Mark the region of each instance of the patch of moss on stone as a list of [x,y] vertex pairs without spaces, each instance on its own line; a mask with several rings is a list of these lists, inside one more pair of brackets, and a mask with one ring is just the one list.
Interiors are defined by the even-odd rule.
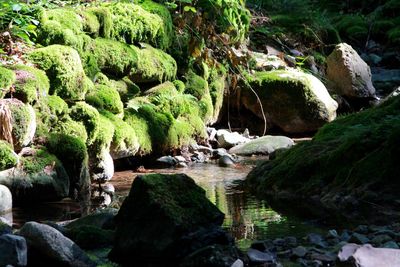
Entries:
[[36,128],[35,113],[33,109],[30,105],[26,105],[21,102],[17,100],[13,100],[8,106],[9,110],[10,110],[12,115],[11,120],[13,126],[12,128],[12,132],[14,143],[14,148],[17,150],[21,149],[24,146],[28,145],[33,137],[34,132]]
[[39,172],[43,172],[47,166],[52,167],[52,168],[57,165],[60,165],[60,162],[55,155],[51,154],[44,148],[40,148],[33,151],[32,155],[21,157],[21,159],[20,164],[23,171],[28,174],[34,174]]
[[140,146],[139,150],[139,154],[148,154],[152,152],[152,139],[150,135],[151,127],[150,129],[149,125],[144,117],[140,116],[138,111],[133,109],[126,109],[124,115],[124,121],[130,126],[134,129],[136,135]]
[[61,28],[65,29],[69,29],[73,31],[75,33],[80,33],[83,29],[82,19],[73,8],[57,8],[55,9],[49,9],[42,12],[41,17],[41,22],[44,24],[49,21],[51,21],[56,22],[60,24]]
[[124,43],[112,40],[100,38],[98,38],[85,48],[85,51],[81,52],[85,67],[86,73],[91,77],[100,72],[116,77],[120,77],[121,78],[127,75],[132,69],[136,69],[138,60],[138,55],[137,50]]
[[0,140],[0,171],[1,171],[14,167],[18,162],[18,156],[14,152],[12,146],[8,143],[6,141]]
[[33,67],[22,65],[15,65],[8,67],[14,71],[16,79],[12,96],[22,101],[22,102],[31,104],[39,99],[39,98],[44,97],[48,94],[50,85],[47,77],[44,71],[37,69]]
[[36,115],[37,129],[37,135],[45,135],[58,124],[59,121],[65,119],[68,114],[68,105],[63,99],[58,96],[52,95],[48,95],[50,96],[42,97],[34,106]]
[[70,118],[66,118],[66,119],[57,123],[52,131],[52,132],[56,133],[63,134],[74,137],[79,139],[86,144],[88,137],[85,127],[82,122],[77,122],[73,120]]
[[185,83],[183,81],[179,80],[174,80],[173,83],[176,89],[179,93],[183,93],[185,89]]
[[113,24],[113,22],[111,12],[105,7],[98,6],[94,7],[89,7],[86,11],[86,12],[94,14],[97,18],[99,22],[100,27],[99,28],[99,36],[105,38],[110,38]]
[[227,71],[222,68],[219,69],[215,68],[210,71],[210,75],[208,80],[209,82],[209,89],[212,102],[213,106],[213,115],[212,122],[216,122],[218,119],[220,110],[221,110],[223,102],[225,89],[226,72]]
[[112,245],[114,240],[114,231],[102,229],[94,226],[88,225],[78,227],[74,228],[69,231],[67,236],[83,249],[96,249]]
[[9,90],[14,83],[16,79],[14,72],[5,68],[0,66],[0,99],[4,97],[9,91]]
[[101,25],[98,19],[98,18],[94,12],[84,10],[78,12],[82,19],[82,28],[85,33],[94,38],[98,37],[100,30]]
[[70,110],[70,115],[73,120],[78,122],[82,122],[86,129],[87,135],[88,135],[87,144],[90,145],[96,140],[98,135],[100,131],[100,116],[99,112],[95,108],[90,105],[83,102],[79,102],[72,106]]
[[121,98],[121,101],[124,103],[128,102],[131,99],[139,94],[140,90],[140,88],[127,77],[124,77],[123,79],[115,81],[116,80],[110,80],[109,83],[111,86],[117,90]]
[[50,80],[51,89],[49,93],[58,95],[67,101],[74,100],[83,100],[86,93],[89,89],[93,87],[93,83],[86,77],[78,52],[70,47],[59,45],[52,45],[47,47],[36,49],[28,56],[35,64],[45,71]]
[[86,102],[100,110],[105,110],[109,111],[114,114],[121,114],[123,111],[123,104],[120,98],[118,91],[111,87],[106,85],[96,85],[94,90],[93,90],[86,95]]
[[138,150],[139,146],[138,138],[134,129],[126,122],[120,118],[109,112],[101,112],[102,115],[112,122],[114,126],[115,131],[113,137],[111,145],[110,152],[113,158],[118,158],[135,155]]
[[101,155],[106,152],[109,152],[112,140],[113,140],[114,132],[115,132],[115,128],[112,122],[106,117],[100,114],[99,121],[99,130],[97,135],[95,139],[91,145],[89,146],[90,152],[91,157],[92,155],[97,158]]
[[112,14],[113,20],[113,25],[111,33],[111,38],[125,43],[132,44],[139,42],[144,42],[149,43],[159,48],[163,49],[167,48],[170,43],[170,32],[165,31],[165,24],[172,25],[172,20],[166,21],[162,20],[167,18],[149,12],[138,5],[131,3],[114,2],[116,3],[105,4],[104,6],[108,8]]
[[145,48],[140,49],[136,47],[132,46],[132,47],[136,52],[138,56],[137,67],[132,69],[129,76],[132,81],[136,83],[155,82],[161,82],[169,80],[174,80],[177,72],[177,65],[175,60],[169,55],[161,50],[154,48],[149,45],[145,45]]

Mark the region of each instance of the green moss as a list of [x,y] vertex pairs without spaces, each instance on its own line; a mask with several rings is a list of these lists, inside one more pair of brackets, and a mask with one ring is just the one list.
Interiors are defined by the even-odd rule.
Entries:
[[80,11],[79,13],[82,18],[83,30],[86,33],[92,37],[98,37],[100,30],[101,25],[95,13],[94,12],[86,11]]
[[93,107],[83,102],[79,102],[70,108],[70,115],[73,120],[78,122],[82,122],[86,129],[87,135],[88,135],[87,144],[90,145],[96,140],[98,135],[100,131],[100,115],[98,111]]
[[383,189],[386,195],[392,193],[396,196],[400,186],[398,179],[399,171],[398,164],[394,157],[399,151],[399,139],[395,136],[400,133],[400,119],[399,115],[400,105],[400,97],[394,97],[380,106],[355,114],[339,118],[320,129],[312,141],[297,145],[271,162],[262,164],[249,175],[249,181],[258,188],[260,192],[269,188],[287,189],[302,195],[312,195],[323,192],[325,193],[335,190],[345,193],[355,192],[355,188],[361,187],[363,192],[368,188],[374,191]]
[[0,171],[14,167],[18,162],[18,157],[14,152],[11,145],[5,141],[1,140],[0,141]]
[[9,91],[9,90],[14,83],[16,79],[16,77],[13,71],[11,71],[5,68],[0,66],[0,99],[4,97]]
[[82,122],[78,122],[74,121],[70,118],[58,122],[55,126],[52,132],[66,135],[74,137],[79,139],[84,143],[86,143],[88,138],[87,132],[85,127]]
[[112,141],[111,146],[111,154],[117,158],[118,158],[120,153],[125,154],[124,156],[130,156],[134,155],[137,151],[139,147],[139,143],[138,138],[135,131],[128,123],[117,117],[113,114],[109,112],[102,112],[102,115],[112,122],[115,130]]
[[27,156],[21,157],[21,161],[20,163],[22,170],[28,174],[34,174],[39,172],[43,172],[46,167],[47,166],[51,166],[60,165],[60,163],[56,156],[51,154],[44,148],[40,148],[40,149],[35,150],[33,154],[29,156]]
[[30,135],[32,120],[34,120],[34,116],[32,116],[33,110],[31,106],[25,105],[21,102],[15,102],[8,106],[10,110],[12,115],[12,119],[11,119],[13,127],[12,129],[12,133],[14,141],[14,146],[19,149],[23,146],[27,145],[30,140]]
[[68,107],[67,103],[58,96],[51,95],[51,96],[42,97],[34,106],[35,111],[36,115],[37,129],[37,135],[44,135],[53,129],[57,125],[59,121],[65,119],[68,114]]
[[104,38],[110,38],[113,25],[113,21],[111,13],[107,8],[103,7],[89,7],[86,11],[95,15],[97,18],[99,22],[100,27],[99,28],[99,35]]
[[138,140],[140,146],[139,150],[139,154],[147,154],[152,152],[152,139],[150,133],[151,129],[145,118],[139,115],[139,112],[132,109],[129,109],[125,111],[124,117],[124,121],[133,128]]
[[42,15],[41,22],[44,24],[49,21],[58,22],[62,29],[67,29],[71,30],[75,33],[80,33],[83,29],[82,19],[76,12],[76,11],[70,8],[58,8],[54,9],[49,9],[43,12]]
[[114,231],[110,230],[106,230],[93,226],[87,225],[82,226],[71,229],[68,233],[68,237],[76,243],[80,247],[84,249],[95,249],[107,246],[111,246],[113,244],[114,236]]
[[200,112],[200,116],[204,122],[208,123],[211,119],[213,114],[213,109],[212,100],[210,95],[207,81],[193,72],[190,70],[186,76],[187,83],[186,81],[186,86],[185,93],[190,94],[197,98]]
[[86,95],[86,102],[91,105],[97,108],[97,109],[110,111],[110,112],[115,114],[119,114],[123,112],[123,104],[120,98],[118,91],[115,89],[106,85],[96,85],[94,90],[90,92]]
[[209,80],[209,86],[210,94],[213,106],[213,117],[212,121],[214,122],[218,120],[219,113],[222,107],[224,97],[226,73],[223,71],[225,70],[219,71],[215,68],[211,70]]
[[174,80],[173,83],[175,87],[178,92],[183,93],[185,89],[185,83],[183,81],[179,80]]
[[165,29],[165,25],[173,25],[170,16],[166,22],[162,20],[167,18],[158,15],[150,13],[138,5],[130,3],[120,3],[105,4],[112,14],[113,18],[113,26],[111,36],[113,39],[130,44],[133,44],[137,42],[146,42],[162,49],[167,48],[170,43],[170,33]]
[[161,50],[153,48],[149,45],[146,45],[145,48],[140,49],[132,46],[135,50],[138,55],[138,64],[136,69],[132,69],[130,75],[131,80],[136,83],[149,82],[154,82],[156,81],[161,82],[169,80],[174,80],[177,72],[177,65],[175,61],[172,57]]
[[65,100],[82,100],[87,92],[93,85],[91,81],[85,76],[79,55],[76,50],[66,46],[56,45],[52,45],[47,47],[36,49],[28,56],[32,61],[45,71],[50,80],[51,89],[49,94],[57,94]]
[[345,15],[341,15],[339,20],[335,25],[341,36],[345,38],[346,39],[364,39],[367,37],[368,33],[369,27],[367,23],[366,18],[360,15],[356,14],[347,14]]
[[114,80],[110,80],[110,85],[117,90],[120,96],[123,103],[127,102],[131,99],[136,96],[140,93],[140,88],[135,84],[131,81],[130,81],[128,77],[125,77],[121,80],[116,81]]
[[96,157],[100,155],[105,152],[108,152],[112,141],[115,130],[114,126],[110,120],[106,117],[102,115],[100,115],[99,120],[99,131],[93,143],[89,146],[91,155],[95,155]]
[[14,65],[9,68],[14,71],[16,78],[14,85],[14,89],[13,96],[14,97],[22,101],[22,102],[31,104],[39,99],[39,98],[44,97],[48,94],[50,85],[49,84],[49,80],[44,72],[33,67],[22,65]]
[[126,44],[116,41],[107,39],[97,38],[82,52],[82,56],[84,63],[86,73],[91,77],[100,72],[116,77],[124,77],[133,69],[137,68],[138,55],[137,51]]

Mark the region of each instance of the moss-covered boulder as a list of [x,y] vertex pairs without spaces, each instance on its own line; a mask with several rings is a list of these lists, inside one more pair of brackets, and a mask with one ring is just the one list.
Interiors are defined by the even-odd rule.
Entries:
[[88,136],[87,140],[87,144],[90,145],[95,141],[99,133],[100,125],[100,115],[96,108],[95,108],[90,105],[83,102],[79,102],[70,108],[70,117],[75,121],[83,123],[84,127],[86,128],[87,136]]
[[96,85],[94,90],[93,90],[86,95],[86,102],[91,105],[95,107],[99,110],[105,110],[110,112],[114,114],[123,114],[123,104],[121,100],[120,96],[117,90],[112,87],[105,85]]
[[0,99],[4,97],[9,91],[11,87],[14,83],[16,78],[14,73],[10,70],[1,66],[0,67]]
[[81,200],[83,200],[90,195],[90,186],[89,163],[89,158],[86,145],[84,141],[78,137],[71,135],[60,133],[54,133],[49,136],[46,145],[50,152],[58,157],[61,161],[66,170],[69,177],[69,195],[74,198]]
[[10,69],[14,71],[16,79],[13,85],[13,89],[12,96],[20,100],[25,103],[34,104],[32,103],[38,101],[39,98],[47,96],[50,88],[49,81],[45,73],[41,70],[37,69],[33,67],[22,65],[14,65],[9,67]]
[[[332,219],[332,214],[365,221],[366,217],[372,221],[387,220],[388,216],[398,220],[398,213],[391,213],[390,209],[397,209],[394,205],[400,186],[399,180],[400,170],[397,160],[397,156],[399,152],[400,115],[400,97],[398,96],[390,99],[380,106],[358,113],[339,118],[320,129],[312,141],[302,143],[295,146],[272,161],[262,163],[251,172],[248,177],[248,184],[261,195],[267,195],[273,199],[297,202],[295,207],[300,209],[299,203],[311,213],[328,211],[328,215]],[[380,207],[371,213],[371,203]]]
[[18,161],[18,157],[16,153],[13,150],[12,146],[8,143],[2,140],[0,140],[0,171],[2,171],[13,167],[17,165]]
[[[7,124],[7,128],[12,129],[11,133],[12,135],[12,143],[16,151],[22,150],[20,149],[30,144],[35,134],[36,128],[36,117],[34,109],[29,105],[25,104],[19,100],[15,99],[2,99],[0,102],[0,114],[2,118],[2,123]],[[7,136],[5,140],[11,141]],[[6,125],[2,126],[6,128]]]
[[[288,133],[297,133],[315,131],[324,124],[333,120],[336,116],[337,103],[332,99],[324,85],[316,77],[302,72],[293,70],[289,71],[278,70],[267,72],[258,72],[253,75],[248,75],[247,79],[241,87],[240,94],[240,101],[246,109],[250,110],[255,115],[261,119],[263,118],[261,108],[263,108],[269,127],[276,126]],[[261,102],[261,106],[258,100],[257,95]]]
[[93,83],[87,78],[83,69],[80,57],[77,51],[70,47],[59,45],[53,45],[42,48],[35,49],[29,56],[29,59],[33,61],[38,67],[45,71],[50,80],[51,89],[50,94],[58,95],[67,101],[78,100],[83,100],[87,91],[93,88]]
[[48,96],[40,98],[33,107],[35,111],[36,115],[37,129],[37,136],[45,135],[49,132],[56,127],[60,126],[60,123],[65,120],[68,116],[68,112],[69,112],[67,103],[63,99],[58,96],[52,95],[48,95]]
[[221,67],[219,68],[215,68],[210,71],[209,80],[208,78],[209,89],[213,107],[213,115],[211,119],[210,120],[210,124],[213,124],[217,122],[220,116],[220,112],[222,108],[224,98],[225,88],[227,87],[226,82],[226,70]]
[[[184,174],[169,175],[154,174],[145,176],[139,176],[134,180],[130,192],[115,219],[116,229],[115,244],[110,254],[111,260],[121,263],[130,263],[133,257],[139,262],[167,262],[174,265],[180,258],[190,253],[191,244],[185,244],[185,239],[203,229],[210,231],[221,225],[224,215],[206,198],[204,190],[195,184],[193,180]],[[210,243],[219,241],[210,239]],[[202,247],[199,242],[197,248]]]
[[69,178],[67,173],[60,161],[52,154],[51,154],[44,148],[25,148],[20,158],[18,166],[13,169],[0,172],[0,184],[6,185],[11,191],[13,195],[13,199],[17,202],[28,201],[36,202],[54,200],[59,200],[69,195]]
[[139,48],[132,46],[135,50],[138,56],[137,69],[133,68],[130,73],[129,77],[132,81],[136,83],[161,82],[169,80],[174,80],[177,72],[177,64],[175,60],[171,56],[159,49],[154,48],[147,44],[142,44],[145,47]]

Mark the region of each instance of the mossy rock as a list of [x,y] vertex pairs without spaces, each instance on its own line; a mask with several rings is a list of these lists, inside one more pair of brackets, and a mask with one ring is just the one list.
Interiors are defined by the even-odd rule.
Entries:
[[87,141],[88,137],[85,126],[82,122],[77,122],[68,117],[64,120],[58,122],[52,130],[53,133],[56,133],[63,134],[77,138],[83,142],[84,143],[88,142]]
[[11,87],[14,83],[16,79],[15,73],[12,71],[6,68],[0,66],[0,99],[4,97],[9,91]]
[[139,94],[140,90],[140,88],[127,77],[122,78],[124,79],[118,80],[110,80],[109,82],[110,86],[111,86],[117,90],[123,103],[126,103],[133,98]]
[[0,140],[0,171],[2,171],[13,167],[17,165],[18,161],[18,157],[16,153],[13,150],[12,146],[8,143],[2,140]]
[[126,157],[133,156],[138,152],[140,145],[136,133],[135,129],[122,119],[109,112],[102,112],[103,116],[110,120],[113,125],[115,130],[111,144],[110,153],[113,159],[117,159]]
[[115,130],[113,123],[106,117],[101,114],[100,113],[99,120],[99,130],[97,135],[93,143],[89,146],[90,150],[90,154],[92,154],[95,156],[99,156],[106,152],[108,153],[110,149],[111,143],[112,142]]
[[205,191],[194,182],[191,178],[184,174],[167,175],[157,174],[152,174],[145,176],[139,176],[134,180],[129,195],[125,200],[115,220],[116,226],[115,244],[110,254],[110,259],[122,263],[128,263],[134,257],[140,262],[148,260],[167,260],[174,263],[182,252],[182,238],[203,228],[207,229],[221,225],[225,216],[206,198]]
[[70,189],[69,187],[70,196],[84,200],[89,193],[90,183],[88,155],[86,144],[82,139],[74,136],[61,133],[53,133],[48,138],[46,145],[49,151],[58,157],[62,162],[65,167],[69,177],[70,177]]
[[87,225],[85,226],[76,227],[69,231],[68,232],[67,236],[72,240],[80,247],[84,249],[95,249],[112,246],[114,239],[114,231],[102,229],[94,226]]
[[84,10],[88,13],[92,14],[96,16],[99,23],[99,36],[105,38],[110,38],[113,24],[112,14],[108,8],[99,6],[93,6],[95,7],[90,7]]
[[[171,42],[171,38],[172,18],[169,16],[167,17],[165,12],[166,8],[158,4],[158,8],[154,8],[157,4],[147,5],[147,9],[152,11],[150,13],[140,6],[132,3],[126,3],[118,2],[120,3],[104,4],[104,6],[110,10],[113,18],[113,25],[111,33],[111,38],[125,43],[132,44],[139,42],[144,42],[149,43],[159,48],[164,49],[168,48]],[[157,15],[163,13],[163,16]]]
[[90,77],[94,77],[99,71],[112,76],[122,78],[131,72],[131,70],[137,68],[138,60],[138,55],[137,50],[126,44],[118,41],[101,38],[97,38],[88,45],[80,52],[84,63],[84,67],[86,72]]
[[15,65],[8,67],[14,71],[16,79],[15,83],[13,85],[14,90],[13,91],[12,96],[20,100],[25,103],[33,104],[35,102],[39,99],[48,95],[49,90],[50,86],[49,81],[44,71],[37,69],[33,67],[22,65]]
[[254,92],[256,93],[259,98],[267,120],[271,124],[277,126],[286,132],[294,133],[314,131],[321,127],[324,124],[333,120],[336,116],[337,103],[332,99],[324,85],[315,76],[298,71],[292,71],[279,70],[267,72],[258,72],[253,75],[248,75],[241,86],[241,103],[255,115],[262,119],[261,107]]
[[19,203],[27,201],[34,202],[58,200],[68,196],[69,190],[69,178],[67,173],[60,161],[54,155],[49,153],[45,148],[30,148],[25,150],[21,157],[17,167],[12,172],[8,171],[2,172],[0,176],[0,183],[9,187],[13,195],[13,200],[17,203]]
[[[399,154],[400,112],[400,97],[397,96],[374,108],[339,118],[321,128],[312,140],[295,146],[272,161],[263,163],[252,171],[248,177],[248,184],[260,193],[272,192],[277,197],[277,192],[284,191],[290,192],[297,203],[300,199],[305,203],[310,200],[311,196],[319,196],[322,206],[328,210],[339,211],[344,216],[357,217],[365,222],[365,218],[371,218],[370,209],[370,201],[382,207],[382,211],[393,203],[391,199],[396,199],[400,186],[399,180],[400,170],[395,156]],[[353,202],[345,205],[335,204],[339,191],[341,199],[345,200],[350,194]],[[374,192],[376,198],[372,197],[366,192]],[[378,213],[384,218],[390,213]]]
[[117,90],[109,86],[105,85],[96,85],[94,90],[93,90],[86,95],[86,102],[91,105],[95,107],[99,110],[105,110],[110,112],[114,114],[123,114],[123,104],[120,98],[120,96]]
[[227,71],[222,68],[219,69],[215,68],[211,70],[209,80],[208,78],[209,89],[213,107],[213,114],[212,118],[210,122],[212,124],[218,121],[220,111],[222,107],[224,96],[226,85],[226,72]]
[[93,88],[93,84],[86,76],[82,66],[81,60],[77,51],[70,47],[59,45],[53,45],[46,47],[37,49],[30,53],[29,58],[31,60],[40,68],[44,70],[49,78],[51,87],[50,94],[55,94],[67,101],[83,100],[86,92]]
[[[36,130],[36,117],[34,109],[29,105],[24,103],[19,100],[15,99],[0,99],[0,106],[2,106],[9,111],[11,115],[9,123],[11,123],[12,129],[12,135],[14,150],[19,151],[24,147],[30,144],[35,134]],[[2,123],[7,123],[6,121]]]
[[136,52],[138,56],[137,69],[133,68],[130,73],[129,77],[133,82],[137,83],[160,82],[171,80],[175,79],[177,71],[177,64],[175,60],[169,55],[161,50],[154,48],[147,44],[144,44],[144,48],[139,48],[132,46],[132,47]]
[[86,129],[87,134],[88,138],[87,140],[87,144],[90,145],[95,141],[100,130],[100,115],[96,108],[90,105],[83,102],[79,102],[72,106],[70,110],[70,115],[73,120],[78,122],[82,122]]
[[68,112],[69,112],[67,103],[63,99],[58,96],[52,95],[48,95],[39,99],[34,106],[35,111],[36,115],[37,125],[37,135],[45,135],[49,132],[55,127],[58,126],[59,121],[61,121],[68,117]]
[[199,114],[203,121],[207,124],[211,122],[213,114],[213,106],[211,97],[207,81],[200,76],[196,74],[192,71],[189,71],[186,75],[185,93],[192,95],[197,98],[198,102],[199,110]]
[[129,126],[133,128],[138,140],[139,146],[139,150],[138,154],[143,155],[148,154],[152,152],[152,139],[150,133],[151,129],[145,118],[139,115],[139,112],[133,109],[126,109],[124,115],[124,120]]

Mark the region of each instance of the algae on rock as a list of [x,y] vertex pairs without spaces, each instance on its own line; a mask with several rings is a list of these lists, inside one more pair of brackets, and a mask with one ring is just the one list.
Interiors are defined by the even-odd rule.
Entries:
[[16,79],[14,72],[12,72],[12,71],[0,66],[0,99],[4,97],[9,91],[11,87],[14,83]]

